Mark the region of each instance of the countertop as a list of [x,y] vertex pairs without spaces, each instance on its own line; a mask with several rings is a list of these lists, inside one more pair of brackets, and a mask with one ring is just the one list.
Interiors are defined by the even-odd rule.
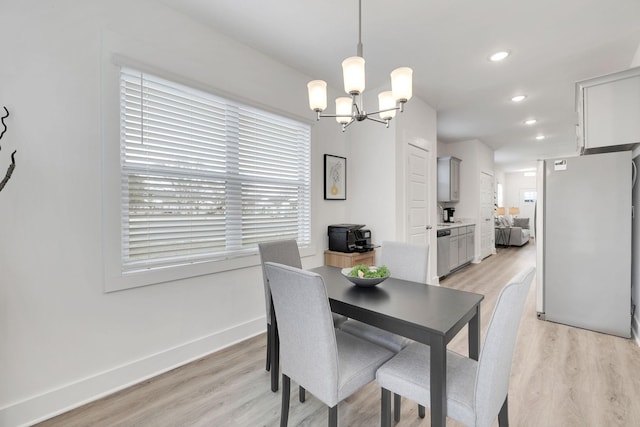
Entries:
[[471,225],[474,226],[477,224],[471,222],[467,222],[461,221],[463,222],[445,223],[438,223],[437,226],[437,230],[448,229],[463,227]]

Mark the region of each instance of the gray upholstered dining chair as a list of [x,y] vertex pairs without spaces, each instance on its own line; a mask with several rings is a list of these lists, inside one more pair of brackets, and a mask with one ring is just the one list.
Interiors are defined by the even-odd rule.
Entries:
[[[263,279],[265,298],[267,326],[267,346],[266,369],[268,372],[271,367],[271,362],[270,358],[271,352],[271,338],[271,294],[264,267],[265,262],[274,262],[298,268],[302,268],[302,264],[298,246],[296,240],[280,240],[271,242],[261,243],[258,245],[260,254],[263,274]],[[335,327],[339,327],[342,322],[346,321],[346,317],[341,315],[333,314]]]
[[402,242],[390,241],[383,241],[381,245],[381,252],[380,263],[387,266],[390,270],[391,276],[398,279],[422,283],[427,283],[428,279],[428,268],[429,246],[425,245]]
[[[428,279],[428,264],[429,246],[400,242],[383,241],[381,247],[380,264],[388,267],[391,276],[398,279],[422,283],[426,284]],[[385,347],[397,353],[409,344],[411,340],[370,325],[350,319],[341,326],[342,331],[358,336]]]
[[[447,352],[446,392],[447,396],[447,415],[452,418],[468,426],[483,427],[491,427],[497,416],[500,426],[508,426],[508,392],[510,372],[519,325],[529,288],[535,274],[535,268],[531,267],[516,275],[501,291],[488,327],[484,343],[478,361],[460,355],[451,351]],[[386,427],[391,425],[390,401],[392,392],[416,401],[421,405],[430,406],[430,354],[429,347],[418,343],[412,343],[379,369],[376,376],[378,382],[382,388],[381,425]]]
[[[427,284],[428,279],[428,266],[429,246],[395,241],[382,241],[381,248],[380,264],[387,266],[390,272],[390,276],[399,279]],[[344,331],[383,346],[397,353],[413,342],[410,339],[355,320],[349,320],[340,327]],[[394,407],[395,419],[399,422],[401,407],[401,396],[396,394],[394,398]],[[423,406],[419,404],[419,412],[422,417],[425,411]]]
[[362,339],[342,332],[334,327],[327,291],[322,277],[315,273],[275,263],[267,262],[265,266],[266,275],[271,289],[280,339],[280,354],[282,374],[282,392],[281,427],[287,426],[288,420],[290,396],[290,380],[292,379],[329,407],[328,426],[337,426],[338,412],[338,403],[372,381],[378,368],[395,354],[391,351]]

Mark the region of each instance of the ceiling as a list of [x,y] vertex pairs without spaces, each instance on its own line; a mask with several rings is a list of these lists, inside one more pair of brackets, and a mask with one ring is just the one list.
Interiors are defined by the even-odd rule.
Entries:
[[[396,1],[362,0],[362,38],[368,88],[390,87],[389,72],[398,66],[408,66],[414,69],[414,94],[438,111],[438,141],[451,142],[478,139],[495,150],[496,168],[508,172],[534,166],[537,159],[568,155],[576,152],[574,83],[578,81],[629,68],[640,45],[640,0],[538,0],[531,2],[518,2],[511,0],[400,0]],[[316,79],[326,80],[331,87],[342,88],[341,61],[356,54],[358,13],[358,0],[158,0],[169,6]],[[488,55],[500,50],[508,50],[512,54],[500,63],[489,62]],[[365,91],[365,106],[376,103],[376,91]],[[509,99],[516,94],[526,94],[528,98],[517,104]],[[539,121],[530,127],[522,122],[533,117]],[[534,139],[539,134],[545,135],[544,141]]]

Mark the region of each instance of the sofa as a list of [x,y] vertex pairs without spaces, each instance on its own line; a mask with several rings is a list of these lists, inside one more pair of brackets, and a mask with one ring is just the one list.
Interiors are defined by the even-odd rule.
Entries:
[[529,218],[513,218],[513,224],[505,223],[506,219],[503,218],[499,224],[499,226],[507,228],[495,228],[495,241],[496,245],[504,245],[506,239],[504,236],[506,231],[508,238],[508,246],[522,246],[529,242],[531,235],[530,233]]

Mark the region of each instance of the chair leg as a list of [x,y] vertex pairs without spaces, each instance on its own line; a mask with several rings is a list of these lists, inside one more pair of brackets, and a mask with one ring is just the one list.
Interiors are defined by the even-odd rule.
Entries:
[[498,419],[499,425],[501,427],[508,427],[509,423],[508,416],[508,394],[505,398],[505,399],[498,415]]
[[302,386],[299,386],[299,401],[302,403],[304,403],[306,399],[305,390]]
[[420,418],[425,418],[425,407],[422,405],[418,405],[418,414]]
[[398,423],[400,419],[401,407],[401,396],[398,394],[394,393],[394,420]]
[[330,407],[328,411],[328,426],[331,427],[337,427],[338,423],[337,424],[338,418],[338,406],[337,403],[334,407]]
[[381,388],[381,421],[380,423],[381,427],[391,427],[391,392],[385,388]]
[[290,378],[283,374],[282,377],[282,399],[281,414],[281,418],[280,427],[287,427],[288,421],[289,408],[290,396]]
[[266,371],[270,371],[271,363],[271,325],[267,323],[267,340],[266,361]]

